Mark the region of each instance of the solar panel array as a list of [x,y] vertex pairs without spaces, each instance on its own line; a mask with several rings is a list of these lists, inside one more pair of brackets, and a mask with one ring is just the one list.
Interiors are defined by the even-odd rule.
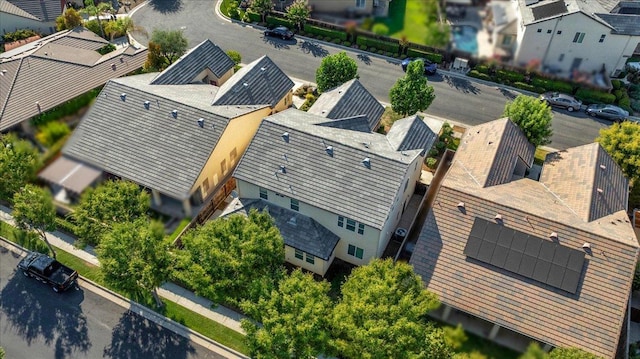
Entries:
[[481,218],[476,218],[463,253],[469,257],[481,261],[565,291],[575,295],[580,279],[584,262],[584,252],[571,248],[493,223]]

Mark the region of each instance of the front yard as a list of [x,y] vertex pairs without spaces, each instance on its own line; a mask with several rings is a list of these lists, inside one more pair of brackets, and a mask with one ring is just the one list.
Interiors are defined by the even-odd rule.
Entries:
[[437,12],[438,10],[436,0],[392,0],[389,5],[389,17],[376,19],[376,22],[384,23],[389,29],[389,37],[400,39],[404,37],[409,41],[417,44],[426,45],[431,45],[426,43],[429,37],[429,31],[430,25],[436,24],[438,17]]

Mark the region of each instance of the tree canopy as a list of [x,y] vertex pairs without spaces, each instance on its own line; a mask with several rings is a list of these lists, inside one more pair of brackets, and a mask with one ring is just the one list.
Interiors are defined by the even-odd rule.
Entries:
[[[158,46],[153,49],[158,52],[153,54],[163,59],[163,63],[159,64],[156,69],[160,71],[170,65],[179,58],[187,51],[188,45],[188,41],[181,30],[159,30],[157,29],[152,31],[150,42]],[[151,57],[151,47],[149,47],[149,57]]]
[[48,246],[54,258],[56,257],[56,253],[54,249],[47,239],[46,232],[51,231],[56,229],[56,211],[52,196],[48,190],[31,184],[26,184],[20,191],[14,194],[13,203],[14,203],[13,214],[14,219],[19,228],[36,232]]
[[311,358],[326,353],[330,332],[328,326],[328,319],[332,304],[328,294],[330,287],[326,281],[316,281],[311,274],[303,274],[301,270],[297,269],[279,283],[277,290],[273,290],[268,298],[261,298],[257,304],[249,306],[248,313],[263,325],[258,327],[253,321],[245,320],[241,324],[247,334],[246,341],[249,348],[249,353],[252,358]]
[[115,223],[110,231],[104,235],[97,250],[98,257],[105,280],[117,288],[130,293],[137,293],[140,289],[155,293],[155,289],[168,279],[172,269],[172,259],[169,251],[171,244],[165,236],[163,223],[140,218],[132,222]]
[[437,296],[424,288],[420,277],[413,272],[413,267],[406,263],[395,263],[390,259],[383,260],[377,259],[368,264],[355,269],[342,285],[341,291],[342,297],[334,308],[331,320],[331,324],[333,336],[332,347],[345,358],[444,358],[452,356],[453,349],[447,344],[443,333],[428,323],[425,318],[426,314],[439,306]]
[[79,12],[73,8],[70,7],[65,10],[65,12],[56,18],[56,29],[59,31],[70,29],[72,29],[82,24],[82,18]]
[[252,210],[248,216],[236,215],[207,222],[203,226],[190,230],[181,237],[183,249],[178,252],[178,262],[175,276],[198,294],[206,297],[217,303],[228,303],[239,305],[245,300],[255,302],[272,292],[283,275],[284,253],[284,242],[269,213]]
[[319,92],[323,92],[329,90],[357,77],[357,63],[352,59],[344,51],[337,54],[327,56],[322,59],[320,67],[316,71],[316,78],[317,88]]
[[518,359],[603,359],[596,355],[590,353],[578,348],[568,348],[558,347],[553,349],[550,353],[546,353],[536,342],[530,344],[526,351]]
[[253,12],[261,15],[261,19],[263,23],[264,22],[267,14],[273,10],[274,8],[274,2],[271,0],[251,0],[250,2],[249,9]]
[[9,201],[13,200],[13,195],[17,192],[27,183],[35,179],[36,171],[40,167],[41,161],[38,151],[27,141],[19,139],[16,134],[0,134],[0,175],[0,200]]
[[81,197],[78,205],[72,215],[77,225],[79,243],[97,245],[100,241],[102,235],[107,232],[109,224],[131,222],[139,218],[146,218],[150,205],[150,197],[148,193],[140,189],[138,185],[132,182],[114,180],[116,181],[107,181],[94,188],[87,189]]
[[508,118],[521,128],[530,143],[537,147],[548,144],[552,135],[552,116],[551,108],[545,103],[534,97],[523,95],[518,95],[513,101],[506,103],[503,115]]
[[85,7],[79,11],[81,13],[86,14],[91,17],[95,17],[100,29],[100,36],[106,39],[104,30],[100,16],[106,13],[111,14],[114,10],[112,6],[109,2],[99,2],[97,5],[94,0],[84,0]]
[[412,115],[420,111],[426,110],[431,104],[435,98],[434,87],[427,85],[427,79],[424,75],[424,64],[421,60],[409,62],[405,76],[399,78],[390,90],[390,99],[393,111],[405,116]]
[[620,167],[625,175],[633,181],[635,187],[637,181],[640,176],[640,124],[629,121],[625,121],[621,123],[615,123],[608,127],[600,129],[599,136],[595,139],[615,161]]
[[306,0],[296,0],[286,8],[286,17],[297,26],[300,31],[304,23],[310,15],[311,10]]

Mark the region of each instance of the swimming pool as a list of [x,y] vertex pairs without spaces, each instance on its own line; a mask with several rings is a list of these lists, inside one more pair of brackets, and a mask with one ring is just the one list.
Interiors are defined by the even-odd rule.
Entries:
[[475,27],[468,25],[454,25],[452,29],[453,44],[454,48],[473,54],[477,54],[478,50],[477,35],[478,31]]

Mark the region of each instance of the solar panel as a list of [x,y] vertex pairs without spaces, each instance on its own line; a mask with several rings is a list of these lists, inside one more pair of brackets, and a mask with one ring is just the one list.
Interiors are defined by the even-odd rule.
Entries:
[[481,218],[476,218],[472,227],[471,232],[463,252],[469,257],[492,265],[571,293],[575,293],[578,287],[585,259],[582,251],[563,246],[558,243],[543,239],[493,223]]

